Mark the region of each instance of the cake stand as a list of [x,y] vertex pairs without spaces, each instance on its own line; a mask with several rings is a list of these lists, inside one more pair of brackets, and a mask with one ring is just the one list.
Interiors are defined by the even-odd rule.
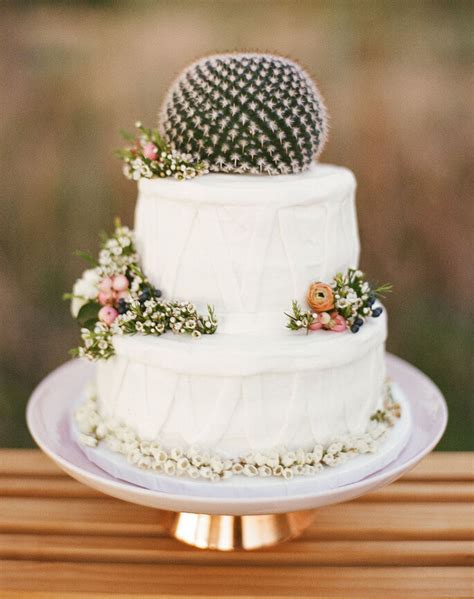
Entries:
[[81,361],[68,362],[47,376],[33,393],[27,408],[27,421],[30,432],[38,445],[60,468],[79,481],[101,492],[126,501],[163,510],[156,515],[172,536],[195,547],[221,550],[254,549],[274,544],[299,535],[317,516],[318,507],[350,500],[393,482],[414,466],[435,447],[444,432],[447,422],[447,407],[441,392],[429,378],[413,366],[395,356],[387,354],[388,373],[401,389],[410,406],[412,427],[410,439],[396,459],[380,470],[356,482],[332,489],[307,491],[303,493],[292,492],[290,482],[282,496],[256,497],[246,496],[226,497],[212,496],[212,482],[207,496],[154,491],[123,481],[108,474],[89,460],[73,438],[70,425],[71,404],[77,397],[78,390],[93,376],[95,366]]

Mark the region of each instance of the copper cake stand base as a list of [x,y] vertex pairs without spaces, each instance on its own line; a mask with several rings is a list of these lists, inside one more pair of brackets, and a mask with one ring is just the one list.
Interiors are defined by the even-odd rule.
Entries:
[[180,512],[163,512],[163,524],[169,534],[180,541],[197,548],[224,551],[232,551],[237,549],[252,550],[274,545],[298,536],[312,523],[315,515],[315,510],[263,515],[244,515],[240,516],[224,515],[214,515]]

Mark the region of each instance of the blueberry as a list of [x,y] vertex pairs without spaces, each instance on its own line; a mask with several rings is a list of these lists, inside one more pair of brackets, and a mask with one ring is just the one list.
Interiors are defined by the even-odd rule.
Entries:
[[127,312],[128,308],[128,305],[124,298],[120,298],[118,302],[117,310],[119,314],[123,314]]
[[356,333],[358,332],[360,327],[356,324],[354,323],[351,327],[351,329],[352,333]]
[[376,307],[372,312],[372,316],[376,318],[377,317],[378,317],[382,314],[383,310],[381,307]]
[[162,295],[162,291],[160,289],[156,288],[154,291],[155,296],[156,298],[160,298]]
[[375,303],[376,299],[376,296],[374,292],[372,292],[369,294],[368,301],[369,306],[371,306]]
[[140,303],[142,303],[150,299],[150,291],[149,289],[145,289],[140,293],[139,298]]
[[363,319],[359,317],[357,318],[356,319],[354,324],[358,326],[360,328],[364,323]]

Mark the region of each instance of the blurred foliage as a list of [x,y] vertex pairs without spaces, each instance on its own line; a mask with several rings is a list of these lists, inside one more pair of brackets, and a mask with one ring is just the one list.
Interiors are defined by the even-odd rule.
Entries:
[[298,60],[316,77],[330,109],[332,132],[323,160],[351,167],[358,179],[358,214],[363,245],[362,266],[374,280],[394,282],[395,291],[387,301],[390,319],[389,350],[411,361],[436,381],[448,400],[450,415],[448,430],[439,447],[448,450],[473,449],[472,418],[473,376],[471,362],[474,327],[472,317],[472,186],[470,178],[473,139],[472,100],[472,2],[398,1],[187,1],[161,2],[7,2],[0,5],[0,177],[0,322],[0,446],[31,446],[24,422],[25,405],[33,388],[49,371],[67,359],[67,350],[77,342],[77,330],[60,298],[84,267],[72,253],[77,247],[96,251],[98,230],[110,228],[113,216],[119,214],[125,223],[132,224],[136,188],[124,179],[111,151],[121,145],[117,129],[131,127],[136,118],[153,125],[165,89],[184,64],[210,52],[240,49],[274,51]]

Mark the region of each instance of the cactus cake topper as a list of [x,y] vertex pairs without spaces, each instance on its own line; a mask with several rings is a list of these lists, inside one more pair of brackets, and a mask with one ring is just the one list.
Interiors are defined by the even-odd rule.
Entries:
[[175,150],[189,156],[194,160],[204,164],[209,171],[215,172],[277,175],[301,172],[309,168],[312,162],[321,152],[326,140],[328,126],[324,102],[314,82],[302,68],[288,59],[267,54],[244,53],[215,55],[197,61],[184,70],[172,85],[163,104],[160,116],[160,128],[164,137]]

